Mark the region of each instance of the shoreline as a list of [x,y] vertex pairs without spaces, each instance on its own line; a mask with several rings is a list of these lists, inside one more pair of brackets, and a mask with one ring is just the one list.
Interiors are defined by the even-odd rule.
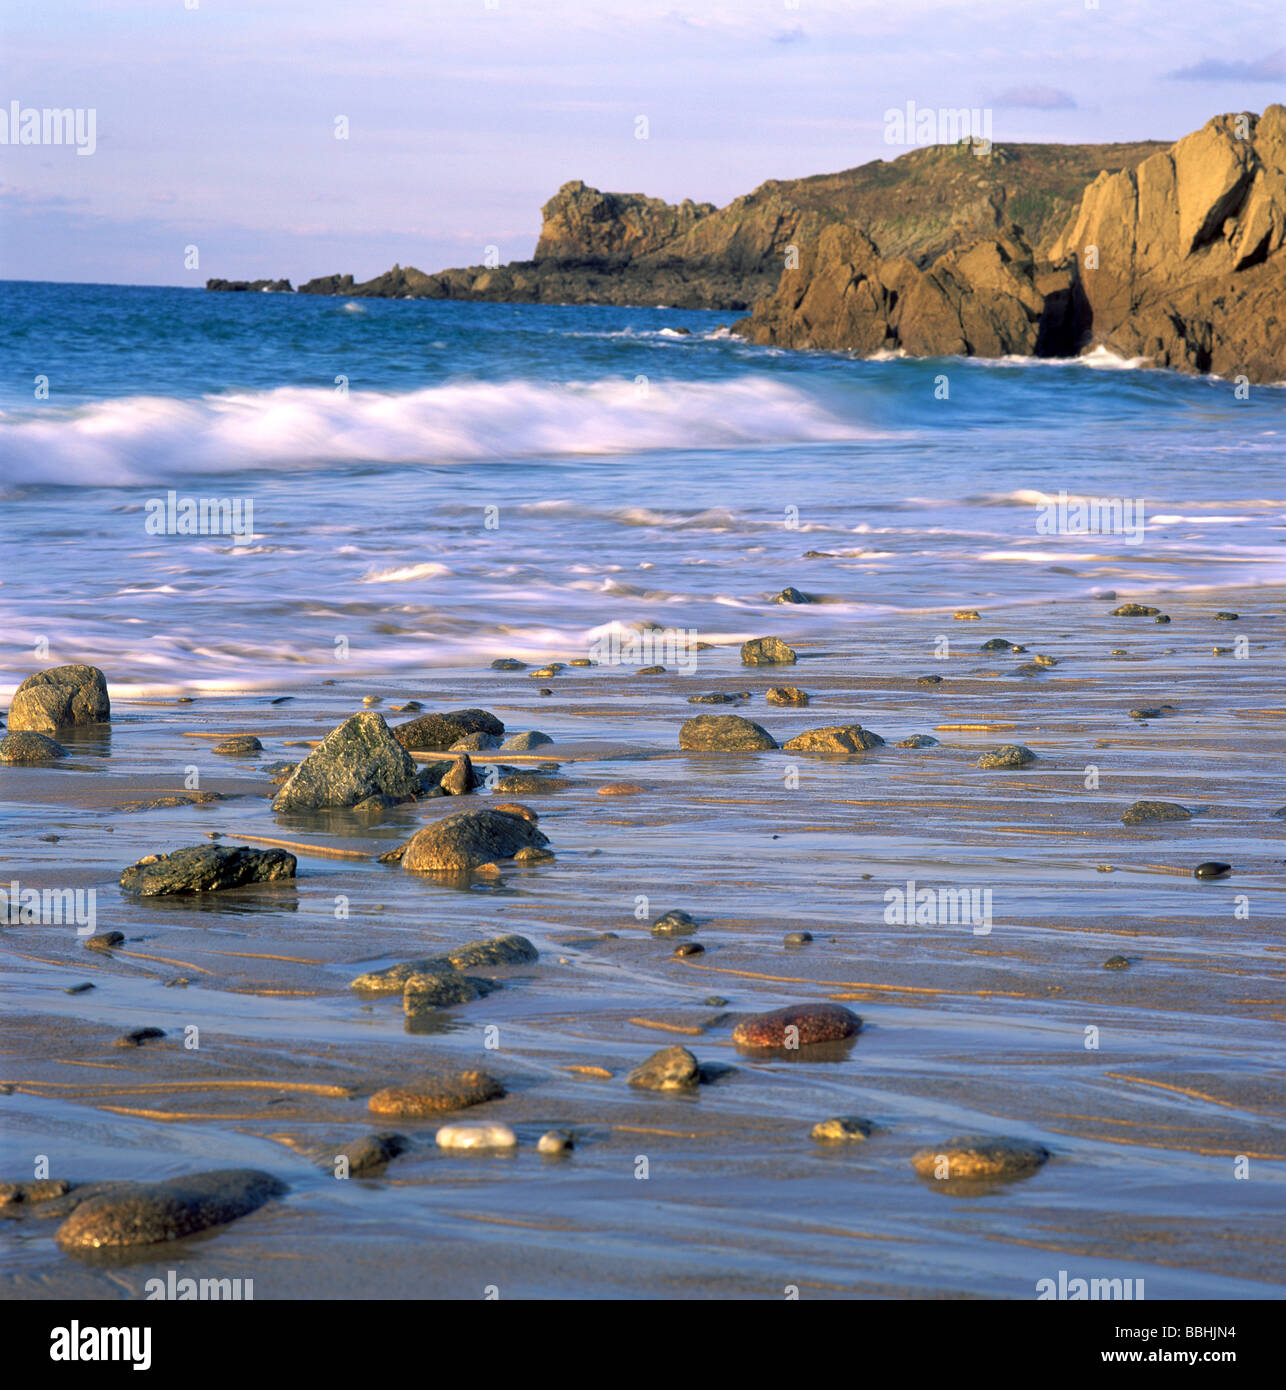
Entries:
[[[225,696],[172,704],[120,701],[109,735],[87,738],[60,767],[0,770],[0,838],[21,881],[98,888],[98,930],[123,930],[123,947],[101,955],[60,927],[0,928],[6,971],[4,1177],[22,1177],[29,1151],[54,1155],[54,1178],[152,1179],[244,1163],[279,1176],[288,1195],[211,1233],[101,1267],[60,1253],[35,1213],[0,1229],[10,1296],[123,1298],[158,1275],[254,1277],[256,1297],[474,1296],[488,1282],[510,1295],[679,1294],[751,1296],[805,1280],[829,1295],[1024,1298],[1057,1270],[1146,1277],[1150,1297],[1274,1297],[1284,1278],[1269,1220],[1286,1182],[1286,1110],[1277,1086],[1286,910],[1281,874],[1282,625],[1286,588],[1237,592],[1238,623],[1208,622],[1220,590],[1176,608],[1170,626],[1112,616],[1103,602],[1058,602],[949,624],[958,655],[934,661],[935,614],[832,642],[790,667],[741,667],[735,650],[705,651],[696,676],[565,669],[541,697],[527,672],[455,671],[300,688],[287,705]],[[295,882],[179,899],[126,899],[114,887],[123,865],[221,833],[229,846],[267,837],[375,856],[442,814],[489,803],[486,792],[392,807],[374,817],[272,815],[263,765],[297,758],[369,696],[438,710],[477,705],[556,741],[529,754],[477,752],[476,765],[558,763],[564,790],[516,797],[537,812],[556,859],[455,887],[370,861],[301,853]],[[370,1093],[440,1065],[486,1066],[510,1094],[454,1116],[512,1124],[520,1144],[511,1156],[448,1154],[433,1145],[437,1120],[395,1120],[412,1147],[377,1177],[335,1181],[324,1158],[385,1123],[365,1112]],[[509,931],[534,942],[537,962],[489,971],[501,988],[409,1032],[399,997],[364,999],[347,989],[354,974]],[[922,1145],[976,1131],[1040,1141],[1054,1156],[1037,1175],[969,1198],[932,1191],[907,1160]],[[866,1025],[840,1060],[748,1056],[730,1040],[736,1020],[786,1003],[843,1001]],[[778,737],[857,719],[887,741],[862,755],[680,752],[678,724],[703,712],[742,714]],[[884,893],[906,883],[994,890],[992,930],[887,923]],[[624,1085],[629,1068],[676,1042],[717,1073],[690,1095],[647,1094]],[[1143,797],[1174,798],[1199,813],[1181,825],[1123,827],[1122,807]],[[877,1128],[864,1143],[834,1147],[809,1140],[810,1124],[838,1114],[864,1114]],[[181,793],[185,764],[226,801],[126,812],[126,803]],[[1029,744],[1039,760],[1020,772],[976,769],[978,753],[1002,741]],[[997,633],[1060,662],[1037,677],[1016,675],[1026,656],[976,650]],[[266,748],[254,761],[213,757],[207,735],[258,734]],[[693,913],[695,936],[653,936],[647,923],[672,907]],[[564,1159],[536,1154],[534,1139],[551,1126],[572,1130],[577,1149]],[[1250,659],[1193,657],[1235,631],[1251,638]],[[808,708],[766,706],[762,690],[785,682],[811,692]],[[163,1028],[165,1038],[121,1050],[112,1039],[140,1024]],[[1192,864],[1215,857],[1233,864],[1231,879],[1196,882]],[[754,691],[735,705],[689,705],[696,690]],[[1160,719],[1129,719],[1132,704],[1175,705]],[[627,779],[643,791],[600,798],[599,786]],[[894,746],[912,732],[939,740],[920,750]],[[1089,761],[1102,768],[1098,791],[1082,785]],[[995,1255],[982,1270],[971,1252],[982,1239]],[[1237,1156],[1249,1158],[1250,1182],[1231,1176]],[[704,944],[704,955],[675,957],[682,941]]]

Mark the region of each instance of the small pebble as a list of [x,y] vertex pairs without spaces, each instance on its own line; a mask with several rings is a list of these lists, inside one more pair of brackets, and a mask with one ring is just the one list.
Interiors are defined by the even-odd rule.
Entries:
[[1027,1141],[986,1136],[954,1137],[932,1147],[923,1148],[913,1155],[911,1162],[919,1176],[946,1182],[953,1180],[974,1181],[1025,1177],[1039,1169],[1051,1155],[1044,1147]]
[[1204,861],[1196,866],[1193,872],[1195,877],[1199,879],[1215,879],[1225,877],[1231,873],[1232,865],[1218,861]]
[[467,1070],[427,1077],[411,1084],[385,1088],[373,1094],[368,1101],[368,1109],[372,1114],[397,1118],[419,1118],[451,1110],[460,1109],[504,1096],[505,1090],[499,1081],[483,1071]]
[[814,1141],[826,1143],[857,1142],[867,1139],[874,1131],[874,1125],[868,1120],[857,1117],[833,1117],[813,1125],[809,1135]]
[[1237,613],[1228,611],[1220,611],[1215,613],[1214,620],[1219,621],[1236,621],[1240,619]]
[[627,1081],[629,1085],[636,1088],[662,1091],[686,1090],[696,1087],[700,1080],[700,1068],[696,1058],[690,1051],[680,1046],[673,1046],[654,1053],[628,1074]]
[[124,934],[118,931],[108,931],[94,934],[87,938],[84,943],[87,948],[99,951],[105,951],[110,950],[124,943],[125,939]]
[[671,910],[654,920],[650,929],[654,935],[675,935],[691,933],[697,930],[699,923],[686,912],[681,910]]
[[456,1150],[507,1150],[517,1147],[517,1138],[511,1126],[500,1122],[466,1121],[443,1126],[436,1133],[436,1143],[440,1148]]
[[1037,755],[1029,748],[1024,745],[1014,744],[1007,744],[988,751],[978,759],[976,766],[985,769],[1012,769],[1024,767],[1037,760]]
[[538,1141],[537,1148],[539,1153],[549,1155],[560,1155],[569,1153],[575,1148],[574,1137],[569,1132],[558,1130],[551,1130],[542,1135]]
[[70,995],[78,995],[93,990],[96,986],[91,982],[82,982],[66,988],[64,992]]
[[1107,959],[1103,964],[1103,969],[1113,970],[1128,969],[1131,963],[1127,957],[1117,954]]
[[[358,1175],[381,1169],[410,1147],[410,1140],[405,1136],[390,1131],[366,1136],[348,1145],[335,1156],[347,1158],[349,1175]],[[333,1168],[333,1162],[329,1166]]]
[[674,948],[673,955],[679,958],[699,955],[705,952],[704,946],[699,943],[693,942],[684,942],[679,944]]
[[624,781],[604,784],[597,789],[597,795],[602,796],[630,796],[643,794],[647,789],[637,782]]
[[810,932],[805,931],[797,931],[786,934],[783,939],[783,944],[789,947],[796,947],[805,945],[812,942],[814,938]]
[[141,1046],[144,1042],[165,1037],[165,1031],[155,1027],[145,1026],[133,1030],[115,1039],[113,1046],[122,1047]]
[[834,1004],[799,1004],[743,1019],[734,1030],[733,1041],[740,1047],[784,1049],[792,1042],[801,1047],[839,1041],[855,1036],[862,1028],[862,1019],[847,1008]]

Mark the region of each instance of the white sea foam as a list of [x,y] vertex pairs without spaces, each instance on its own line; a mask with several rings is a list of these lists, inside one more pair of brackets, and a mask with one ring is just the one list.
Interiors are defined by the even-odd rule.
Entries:
[[0,414],[0,484],[125,485],[183,476],[313,465],[384,462],[409,464],[488,459],[601,454],[876,438],[877,433],[831,413],[803,390],[769,378],[745,377],[721,382],[653,381],[646,392],[621,379],[559,385],[523,381],[454,383],[397,395],[289,387],[266,392],[208,396],[192,400],[134,397],[99,402],[55,415]]
[[438,562],[423,562],[415,564],[371,571],[362,577],[363,583],[399,583],[439,577],[453,573],[449,567]]

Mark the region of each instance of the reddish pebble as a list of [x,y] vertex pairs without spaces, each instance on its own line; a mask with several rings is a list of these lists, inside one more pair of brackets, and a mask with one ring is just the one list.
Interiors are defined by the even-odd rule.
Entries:
[[733,1041],[740,1046],[754,1048],[795,1048],[842,1040],[856,1035],[862,1027],[862,1019],[846,1008],[832,1004],[803,1004],[790,1006],[771,1012],[752,1016],[742,1021],[734,1030]]

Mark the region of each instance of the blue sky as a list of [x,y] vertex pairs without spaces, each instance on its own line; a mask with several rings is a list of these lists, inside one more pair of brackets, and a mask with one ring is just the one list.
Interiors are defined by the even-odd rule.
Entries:
[[[341,0],[6,0],[0,20],[0,106],[94,108],[97,149],[85,158],[66,146],[0,144],[0,277],[196,285],[210,277],[375,275],[396,261],[429,270],[481,261],[489,244],[506,260],[529,256],[540,228],[539,206],[569,178],[602,188],[724,203],[768,179],[831,171],[899,153],[884,143],[884,111],[895,106],[992,108],[995,139],[1074,142],[1179,137],[1222,110],[1260,109],[1286,97],[1286,8],[1274,0],[786,0],[380,0],[365,6]],[[199,248],[199,266],[184,269],[186,246]],[[334,138],[338,116],[348,117],[349,139]],[[648,139],[636,139],[637,117],[647,116]]]

